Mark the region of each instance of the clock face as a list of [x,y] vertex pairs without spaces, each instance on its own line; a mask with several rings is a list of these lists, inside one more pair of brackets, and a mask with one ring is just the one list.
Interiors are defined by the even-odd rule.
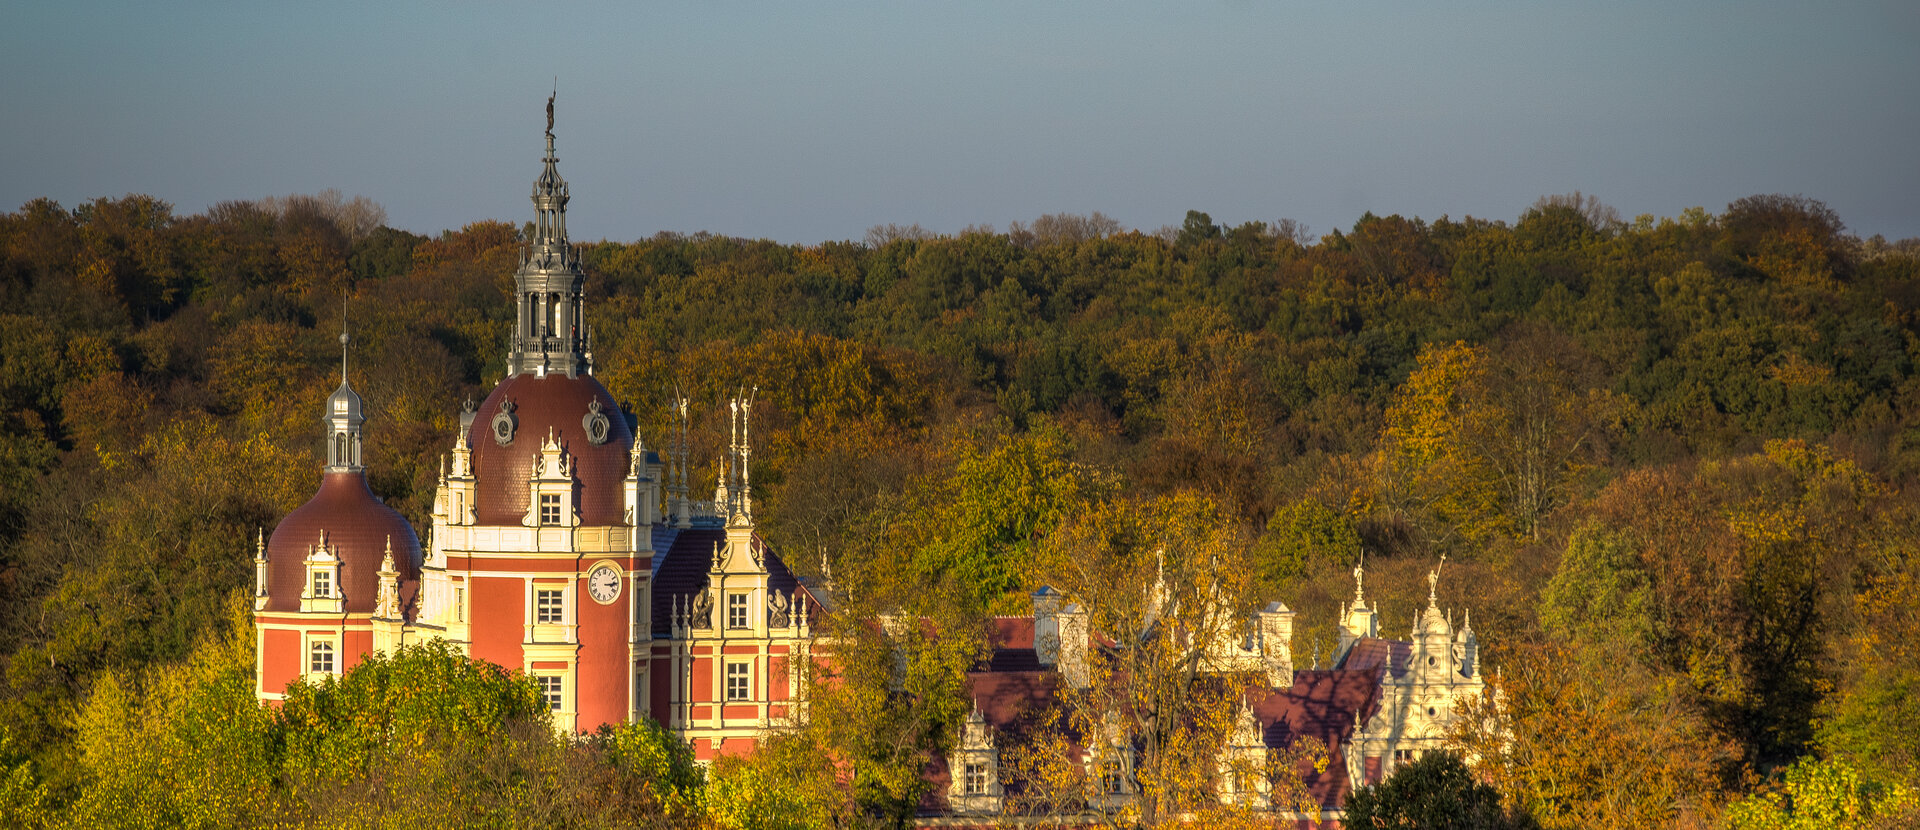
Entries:
[[603,564],[594,568],[587,577],[589,595],[596,601],[603,604],[609,603],[617,599],[621,592],[622,582],[619,571],[612,566]]

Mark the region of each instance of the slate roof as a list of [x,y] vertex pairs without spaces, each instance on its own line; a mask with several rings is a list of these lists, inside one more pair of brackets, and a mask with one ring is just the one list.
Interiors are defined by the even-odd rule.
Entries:
[[1411,664],[1413,644],[1409,642],[1389,640],[1371,637],[1358,639],[1335,668],[1354,670],[1375,670],[1385,667],[1396,680],[1404,676]]
[[[670,637],[672,609],[705,587],[716,543],[724,548],[726,531],[722,527],[700,526],[681,528],[655,526],[652,531],[653,541],[652,625],[655,637]],[[768,589],[792,594],[811,603],[810,614],[817,616],[819,607],[810,590],[795,577],[779,556],[756,535],[752,540],[769,573]]]

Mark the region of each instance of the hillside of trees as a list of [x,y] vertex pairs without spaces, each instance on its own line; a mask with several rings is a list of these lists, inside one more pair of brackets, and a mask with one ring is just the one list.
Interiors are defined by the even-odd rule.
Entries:
[[[1442,561],[1442,603],[1470,614],[1503,699],[1486,727],[1457,736],[1481,780],[1545,827],[1797,826],[1920,820],[1920,239],[1858,239],[1819,201],[1777,195],[1627,222],[1589,196],[1546,197],[1513,221],[1372,216],[1316,238],[1289,221],[1221,227],[1200,211],[1157,233],[1124,230],[1107,217],[1058,215],[947,236],[883,225],[861,240],[795,246],[699,233],[583,245],[596,375],[627,407],[649,445],[663,444],[670,389],[693,398],[696,492],[724,446],[724,392],[757,384],[755,480],[762,532],[801,574],[830,575],[847,616],[914,613],[955,634],[914,648],[905,684],[852,645],[843,689],[822,699],[817,723],[702,775],[661,735],[635,727],[576,745],[553,740],[513,679],[445,655],[416,655],[271,712],[252,707],[246,594],[255,539],[317,488],[323,399],[338,382],[342,315],[354,334],[349,377],[368,403],[367,458],[373,490],[421,527],[465,398],[481,399],[501,375],[521,226],[489,220],[427,238],[385,226],[378,207],[329,194],[220,205],[189,217],[146,195],[68,207],[37,199],[0,219],[0,825],[105,826],[154,814],[167,826],[388,826],[381,811],[466,804],[498,825],[647,825],[620,809],[697,826],[892,822],[919,799],[919,766],[953,739],[958,690],[985,614],[1024,614],[1039,583],[1107,590],[1139,576],[1152,535],[1205,540],[1213,566],[1241,573],[1240,601],[1284,600],[1297,612],[1296,665],[1331,657],[1337,611],[1361,556],[1391,637],[1425,605],[1428,572]],[[490,702],[480,714],[385,695],[410,673]]]

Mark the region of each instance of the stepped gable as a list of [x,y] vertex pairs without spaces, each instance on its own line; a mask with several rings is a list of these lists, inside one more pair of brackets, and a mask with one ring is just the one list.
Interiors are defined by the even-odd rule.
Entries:
[[[627,523],[622,485],[628,470],[633,439],[630,428],[611,394],[591,375],[566,376],[554,372],[544,377],[523,373],[503,380],[477,409],[469,436],[476,479],[475,517],[478,524],[518,526],[524,522],[530,507],[529,477],[537,455],[551,430],[565,450],[574,470],[576,504],[581,525],[603,526]],[[600,405],[599,412],[607,416],[607,440],[597,446],[589,441],[583,424],[596,400]],[[509,443],[499,444],[490,426],[504,402],[515,403],[510,415],[516,423]]]
[[407,606],[418,584],[422,555],[417,535],[408,520],[381,502],[370,491],[363,472],[356,470],[324,473],[319,491],[307,502],[284,518],[275,528],[267,544],[269,600],[265,612],[298,612],[306,581],[306,560],[309,548],[318,544],[324,529],[329,546],[337,548],[341,561],[341,580],[346,613],[372,613],[378,593],[378,575],[390,537],[397,571],[401,574],[403,607]]
[[[726,529],[697,526],[676,531],[662,554],[656,545],[652,607],[653,630],[656,637],[668,637],[672,633],[671,616],[675,602],[683,602],[706,586],[715,546],[726,547]],[[819,604],[776,554],[756,534],[753,541],[768,572],[767,589],[794,595],[797,603],[802,599],[812,604],[809,614],[818,615]]]

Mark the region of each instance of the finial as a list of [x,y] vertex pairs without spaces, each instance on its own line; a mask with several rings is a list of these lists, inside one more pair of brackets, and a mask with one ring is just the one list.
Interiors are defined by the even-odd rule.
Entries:
[[1363,549],[1352,573],[1354,577],[1356,586],[1355,591],[1355,608],[1363,606],[1364,602],[1363,570],[1364,562],[1364,551]]
[[257,526],[256,545],[257,558],[265,559],[264,536],[264,529]]
[[344,301],[343,304],[342,331],[338,338],[342,349],[342,361],[341,368],[343,386],[348,382],[348,348],[351,339],[347,329],[347,321]]

